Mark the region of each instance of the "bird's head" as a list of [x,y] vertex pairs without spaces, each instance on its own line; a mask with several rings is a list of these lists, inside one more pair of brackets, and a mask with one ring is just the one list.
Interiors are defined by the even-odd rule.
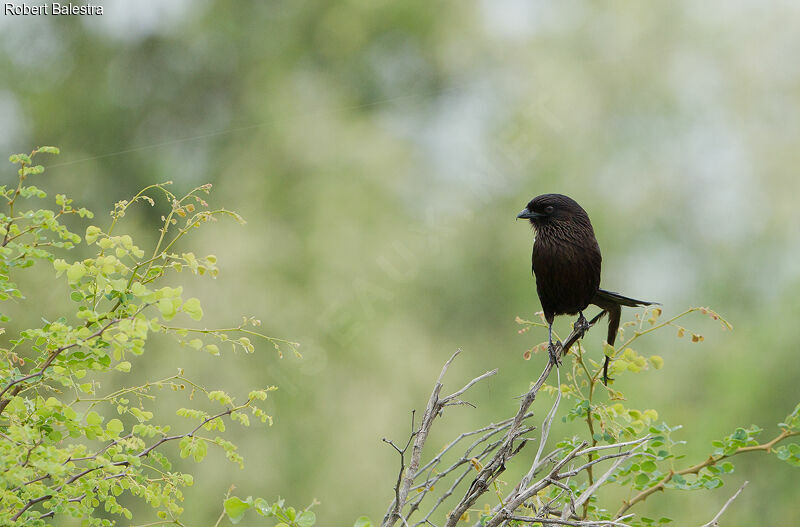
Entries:
[[526,206],[517,216],[518,219],[528,219],[533,226],[537,228],[547,225],[573,223],[577,224],[590,225],[588,216],[584,209],[575,201],[567,196],[559,194],[543,194],[532,199]]

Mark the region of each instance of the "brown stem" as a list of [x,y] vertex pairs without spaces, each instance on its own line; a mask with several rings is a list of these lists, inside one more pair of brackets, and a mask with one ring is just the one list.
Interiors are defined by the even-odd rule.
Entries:
[[[0,393],[0,415],[12,398],[22,390],[22,383],[43,375],[45,371],[62,352],[75,347],[79,345],[78,341],[74,343],[60,347],[52,351],[46,360],[35,372],[19,378],[10,382]],[[125,319],[113,319],[94,333],[81,341],[84,342],[99,337],[112,326],[120,322]],[[127,318],[132,320],[136,316],[144,310],[150,304],[145,304],[135,313]],[[4,399],[1,398],[11,389],[11,397]]]
[[[591,415],[592,410],[591,405],[591,398],[589,408],[587,414],[587,422],[591,437],[592,447],[596,446],[597,442],[594,437],[594,430],[593,423]],[[594,483],[593,478],[593,474],[592,465],[587,466],[587,472],[589,487]],[[582,519],[586,518],[588,514],[588,508],[589,504],[588,499],[584,506],[582,514]],[[593,454],[589,453],[587,456],[590,463],[593,458]]]
[[718,457],[710,456],[704,461],[693,466],[677,471],[670,471],[664,479],[654,486],[642,491],[630,500],[624,501],[622,507],[615,513],[615,518],[618,518],[637,503],[643,501],[655,492],[664,490],[666,483],[672,480],[675,475],[697,474],[704,468],[714,465],[722,460],[742,453],[760,451],[770,452],[773,446],[779,442],[789,437],[800,435],[800,431],[791,431],[783,430],[780,434],[770,441],[762,444],[742,447],[730,454],[717,456]]

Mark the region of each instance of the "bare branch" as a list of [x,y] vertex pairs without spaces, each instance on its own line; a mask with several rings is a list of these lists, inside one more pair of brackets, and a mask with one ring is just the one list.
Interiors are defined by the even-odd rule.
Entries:
[[[423,465],[421,460],[425,444],[434,421],[448,405],[465,404],[461,396],[474,385],[497,373],[495,369],[480,375],[449,395],[440,396],[444,377],[460,350],[447,360],[435,384],[419,427],[414,428],[404,448],[384,438],[400,456],[400,469],[395,487],[395,498],[385,516],[381,527],[392,527],[398,523],[410,527],[435,526],[433,516],[463,483],[466,487],[461,499],[451,505],[442,527],[456,527],[468,511],[472,512],[478,499],[495,488],[499,503],[473,523],[473,527],[505,527],[514,522],[582,527],[630,527],[625,521],[634,516],[626,510],[661,488],[676,475],[697,474],[700,470],[735,454],[754,451],[768,451],[777,443],[800,432],[787,430],[768,443],[743,447],[731,454],[712,457],[700,464],[664,476],[653,486],[634,495],[611,519],[591,519],[589,504],[596,492],[618,473],[626,462],[637,456],[647,459],[655,455],[641,449],[651,439],[650,435],[614,444],[596,445],[597,441],[572,441],[545,454],[547,443],[562,397],[558,369],[556,399],[541,422],[538,447],[527,472],[505,496],[500,495],[498,479],[512,459],[534,438],[529,435],[535,428],[529,420],[534,415],[530,408],[553,370],[553,363],[547,362],[538,378],[519,399],[519,407],[512,417],[458,435]],[[556,355],[561,358],[583,335],[586,330],[573,330],[562,345],[557,344]],[[717,527],[719,518],[742,491],[744,484],[728,501],[711,521],[701,527]],[[593,468],[603,464],[604,470],[598,478],[593,475]],[[591,328],[605,312],[601,312],[588,323]],[[432,506],[424,500],[432,496],[436,499]],[[433,492],[435,485],[447,490]],[[574,482],[570,479],[582,475],[583,479]],[[406,466],[409,448],[412,456]],[[598,508],[597,515],[608,514]]]
[[[596,491],[617,469],[621,464],[635,454],[633,451],[629,451],[622,457],[616,460],[608,470],[582,493],[575,504],[576,508],[582,506]],[[562,519],[568,519],[566,512],[562,515]]]
[[385,516],[382,523],[382,527],[390,527],[400,520],[407,525],[407,519],[403,516],[402,512],[407,502],[409,492],[413,485],[415,479],[420,472],[419,468],[424,445],[434,421],[441,413],[445,406],[464,403],[456,399],[477,383],[496,374],[497,369],[485,373],[473,379],[460,389],[444,398],[440,398],[443,379],[453,361],[461,352],[460,348],[448,359],[442,369],[429,399],[418,430],[412,432],[413,444],[409,464],[405,468],[404,459],[405,449],[401,452],[401,468],[394,502]]
[[703,525],[702,527],[717,527],[719,519],[726,510],[731,504],[739,495],[747,485],[748,485],[749,481],[745,481],[733,495],[727,501],[720,510],[711,521]]
[[[447,520],[446,527],[454,527],[461,517],[488,488],[488,487],[504,469],[505,465],[519,450],[514,450],[513,443],[520,435],[520,429],[523,419],[552,370],[554,362],[548,361],[538,379],[525,395],[521,397],[520,407],[514,419],[513,425],[506,434],[505,440],[493,457],[479,473],[468,490],[466,494],[453,510]],[[574,328],[563,344],[557,347],[556,356],[561,357],[584,335],[586,330]],[[605,312],[603,311],[588,322],[589,329],[598,321]],[[521,500],[517,506],[523,502]],[[535,467],[531,470],[535,471]]]
[[476,383],[484,379],[497,374],[498,369],[494,369],[483,374],[475,378],[470,381],[463,387],[452,394],[440,400],[442,404],[446,404],[452,400],[460,396]]
[[520,488],[524,488],[532,480],[539,468],[541,455],[546,444],[555,414],[560,403],[562,395],[560,388],[560,371],[557,369],[557,390],[556,399],[550,411],[543,422],[541,429],[538,449],[533,462],[529,471],[523,478],[520,483]]
[[581,456],[594,452],[607,449],[627,447],[628,446],[635,446],[650,440],[652,436],[648,435],[638,439],[626,442],[603,445],[598,445],[581,451],[578,455]]
[[553,518],[546,518],[522,516],[513,515],[508,519],[527,522],[557,525],[564,525],[578,527],[604,527],[608,526],[629,527],[629,525],[618,521],[586,521],[576,520],[572,521]]

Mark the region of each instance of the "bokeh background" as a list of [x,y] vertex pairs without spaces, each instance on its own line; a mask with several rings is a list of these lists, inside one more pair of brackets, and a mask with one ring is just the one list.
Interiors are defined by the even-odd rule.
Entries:
[[[603,285],[640,298],[660,300],[667,316],[697,305],[709,305],[730,319],[736,330],[726,333],[700,315],[686,323],[707,338],[696,345],[667,332],[641,342],[638,351],[663,355],[665,369],[627,377],[617,386],[640,408],[654,408],[671,424],[684,424],[688,463],[703,460],[712,440],[753,422],[770,434],[798,400],[800,271],[800,61],[800,6],[792,2],[686,1],[624,2],[308,0],[228,1],[151,0],[134,2],[106,1],[103,17],[0,17],[0,151],[4,155],[49,143],[62,148],[39,184],[100,212],[154,182],[172,180],[178,192],[211,181],[213,204],[238,210],[249,222],[245,227],[223,221],[193,235],[195,252],[219,255],[220,278],[186,282],[204,302],[209,323],[234,324],[242,313],[261,317],[266,333],[302,342],[303,358],[278,358],[267,344],[252,355],[204,356],[159,340],[133,370],[142,382],[179,366],[209,386],[280,386],[270,404],[275,426],[232,431],[247,462],[243,472],[215,454],[193,469],[196,483],[186,494],[186,525],[212,525],[231,482],[240,496],[284,497],[300,506],[318,498],[318,525],[347,525],[364,513],[379,522],[391,498],[398,459],[380,438],[407,438],[411,408],[421,410],[444,360],[459,346],[464,352],[448,378],[450,387],[496,366],[501,373],[471,394],[477,409],[455,408],[431,440],[439,443],[472,425],[514,414],[516,400],[547,359],[542,353],[525,362],[522,353],[546,337],[540,329],[520,336],[514,316],[532,318],[539,307],[530,273],[531,230],[513,217],[532,196],[545,192],[564,192],[583,204],[593,221],[604,255]],[[752,482],[723,520],[727,526],[800,524],[800,473],[766,455],[741,458],[728,486],[711,492],[656,495],[638,510],[648,516],[667,514],[683,525],[706,523],[744,478]],[[127,229],[140,238],[151,237],[162,211],[143,210],[129,218]],[[33,310],[60,311],[56,285],[41,282]],[[588,347],[600,356],[601,331],[587,337]],[[10,163],[1,171],[4,182],[15,177]],[[263,518],[248,517],[243,525],[265,525]],[[18,324],[30,311],[21,303]]]

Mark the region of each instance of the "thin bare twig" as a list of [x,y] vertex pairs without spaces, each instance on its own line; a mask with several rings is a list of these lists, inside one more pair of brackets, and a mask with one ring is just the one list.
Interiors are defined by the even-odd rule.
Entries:
[[718,521],[722,515],[731,504],[739,495],[747,485],[748,485],[749,481],[745,481],[739,488],[727,501],[711,521],[703,525],[702,527],[716,527],[719,525]]
[[[466,494],[453,510],[447,520],[446,527],[454,527],[461,517],[487,489],[489,484],[504,470],[505,463],[519,451],[513,448],[514,441],[518,438],[523,419],[553,369],[553,361],[548,361],[536,382],[521,399],[520,407],[514,419],[513,425],[508,431],[504,442],[492,458],[474,480]],[[562,345],[557,345],[556,356],[560,358],[600,319],[605,312],[603,311],[588,322],[588,329],[574,328]],[[494,510],[499,511],[501,507],[497,506]]]
[[[608,470],[583,492],[575,503],[576,509],[588,501],[588,500],[594,493],[617,469],[622,463],[634,455],[636,454],[631,450],[624,455],[624,456],[617,459]],[[566,509],[564,514],[562,514],[562,519],[567,519]],[[641,444],[647,439],[642,439]],[[632,448],[638,447],[640,445],[637,445]]]
[[[441,396],[443,377],[460,351],[456,351],[444,365],[429,399],[419,428],[414,428],[405,446],[401,447],[384,438],[400,455],[400,469],[395,487],[395,497],[384,518],[382,527],[393,527],[398,521],[407,526],[411,516],[436,484],[456,471],[460,471],[446,490],[413,526],[430,525],[432,515],[466,478],[471,473],[477,472],[461,500],[457,502],[446,518],[445,527],[454,527],[480,496],[487,492],[505,470],[506,464],[532,439],[526,435],[535,428],[524,423],[532,416],[530,408],[553,369],[553,364],[548,361],[537,380],[521,398],[517,412],[513,417],[458,436],[447,444],[435,457],[420,467],[422,451],[434,421],[446,406],[463,403],[459,398],[472,386],[494,374],[496,370],[485,372],[448,396]],[[569,451],[559,448],[548,454],[543,454],[561,398],[560,391],[543,422],[539,438],[539,445],[530,469],[511,493],[496,506],[487,522],[484,518],[485,527],[499,527],[518,517],[514,512],[528,500],[549,487],[560,489],[559,496],[568,493],[569,503],[564,510],[557,511],[561,519],[551,517],[556,512],[549,508],[557,500],[553,499],[536,514],[536,521],[543,523],[586,526],[595,525],[626,525],[619,520],[592,523],[575,517],[575,509],[587,501],[602,484],[631,456],[639,454],[634,449],[646,441],[648,437],[618,444],[588,447],[585,441],[576,445]],[[577,497],[564,482],[595,465],[613,459],[614,461],[604,474]],[[464,439],[472,436],[478,436],[454,462],[437,472],[444,456]],[[592,458],[577,468],[567,467],[576,459],[604,449],[632,447],[628,450]],[[572,331],[562,346],[558,344],[557,353],[560,357],[582,337],[586,330]],[[546,474],[534,483],[537,472],[547,463],[552,464]],[[602,313],[590,321],[590,327],[598,321]],[[408,466],[405,459],[410,448],[411,456]],[[471,453],[483,444],[478,456]],[[418,493],[413,499],[408,499],[411,491]],[[491,439],[498,434],[503,435],[496,440]]]
[[[460,389],[445,397],[440,398],[443,379],[453,361],[461,352],[460,348],[448,359],[442,369],[429,399],[418,430],[412,432],[413,443],[410,460],[407,467],[402,466],[394,502],[385,516],[382,523],[382,527],[390,527],[400,520],[407,525],[407,521],[402,512],[407,502],[409,492],[418,473],[424,445],[434,421],[438,417],[445,406],[462,403],[456,399],[478,382],[496,374],[497,369],[485,373],[473,379]],[[404,458],[401,462],[404,466]],[[405,452],[401,452],[402,457]]]
[[527,522],[557,525],[564,525],[578,527],[605,527],[609,526],[622,527],[630,527],[630,526],[617,520],[615,521],[600,521],[564,520],[553,518],[545,518],[522,516],[513,515],[508,519]]
[[533,462],[529,471],[523,478],[520,483],[521,488],[526,487],[535,475],[539,468],[541,455],[543,451],[547,441],[554,417],[560,403],[562,395],[560,387],[561,383],[560,378],[560,371],[557,369],[557,390],[556,399],[550,411],[547,415],[542,425],[540,433],[539,446]]

